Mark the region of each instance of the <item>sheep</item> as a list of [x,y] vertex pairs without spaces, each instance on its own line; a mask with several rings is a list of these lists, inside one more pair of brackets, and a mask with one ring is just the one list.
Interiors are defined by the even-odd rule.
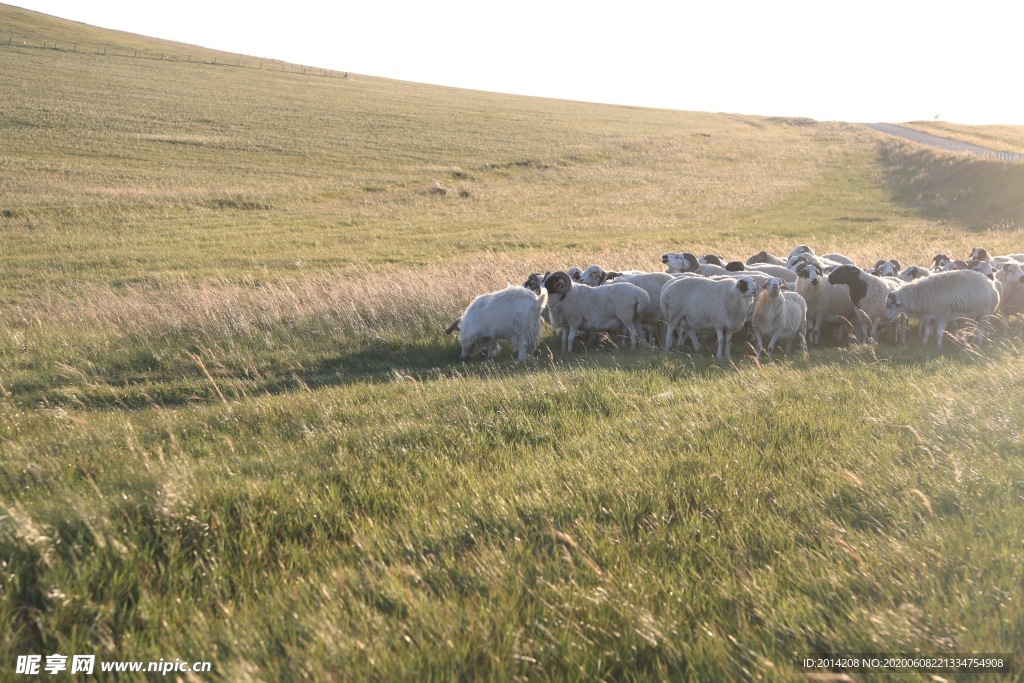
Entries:
[[877,262],[874,267],[875,272],[874,274],[880,277],[896,277],[902,269],[901,263],[895,259],[891,259],[889,260],[881,260]]
[[998,308],[998,312],[1003,315],[1008,323],[1014,315],[1020,317],[1024,316],[1024,270],[1019,263],[1006,263],[996,274],[996,281],[1002,284],[1003,291]]
[[891,320],[901,313],[907,316],[921,319],[924,335],[923,345],[927,345],[933,326],[937,339],[937,348],[941,350],[946,327],[953,320],[963,317],[972,318],[981,325],[985,325],[985,318],[994,314],[999,304],[999,296],[993,282],[980,273],[968,269],[937,274],[910,283],[887,295],[885,307],[886,317]]
[[582,272],[579,278],[574,280],[582,284],[593,287],[603,284],[610,279],[624,275],[635,275],[646,274],[647,271],[634,270],[614,271],[608,271],[596,265],[592,265]]
[[759,264],[765,264],[763,263],[786,266],[786,260],[765,251],[761,251],[747,259],[746,264],[748,265]]
[[733,262],[728,265],[727,269],[733,272],[748,271],[752,271],[764,273],[772,277],[777,277],[785,280],[788,284],[793,285],[796,283],[797,276],[795,272],[784,266],[772,264],[752,264],[746,265],[739,262]]
[[851,301],[855,309],[863,313],[856,316],[856,324],[858,341],[864,342],[870,339],[877,341],[878,330],[886,319],[885,304],[888,294],[907,284],[896,278],[883,278],[872,275],[852,265],[844,265],[837,268],[828,275],[829,282],[834,285],[848,285]]
[[767,349],[770,356],[778,341],[789,341],[799,336],[802,351],[806,352],[806,316],[807,304],[803,297],[796,293],[789,291],[783,280],[776,278],[771,278],[762,290],[755,303],[753,322],[753,330],[757,345],[756,358],[759,359],[761,352],[765,347],[764,340],[768,340]]
[[913,265],[909,266],[899,273],[898,278],[906,282],[910,282],[931,275],[931,271],[921,266]]
[[1017,263],[1024,263],[1024,254],[1010,254],[995,256],[991,256],[985,248],[977,247],[972,250],[970,257],[970,261],[991,261],[996,266],[1000,266],[1006,263],[1016,262]]
[[660,323],[665,319],[660,304],[662,290],[668,283],[676,281],[672,274],[661,272],[630,274],[621,274],[613,272],[608,274],[605,283],[627,282],[642,288],[649,295],[650,303],[642,310],[641,321],[645,326],[650,326],[652,331],[652,341],[656,336],[656,330]]
[[728,274],[729,272],[725,267],[713,264],[701,263],[699,259],[691,253],[674,253],[670,252],[662,255],[662,263],[666,265],[666,272],[671,273],[695,273],[706,276]]
[[849,288],[844,285],[832,285],[825,276],[822,269],[818,266],[808,264],[799,267],[797,271],[798,278],[795,291],[802,296],[807,304],[807,341],[811,344],[821,344],[821,329],[828,323],[849,322],[855,320],[855,311],[849,295]]
[[731,343],[733,334],[745,325],[750,307],[758,285],[749,277],[714,279],[693,277],[676,279],[662,289],[660,305],[668,324],[665,341],[666,350],[671,349],[675,332],[678,327],[681,344],[683,335],[688,335],[695,351],[701,350],[695,334],[699,331],[715,331],[718,339],[717,358],[731,357]]
[[460,331],[462,361],[474,356],[487,346],[489,359],[497,358],[500,354],[499,339],[510,339],[514,347],[519,349],[518,362],[525,362],[527,358],[537,348],[541,327],[541,312],[548,299],[547,291],[537,294],[522,286],[509,285],[506,289],[478,296],[468,306],[461,318]]
[[615,283],[600,287],[592,288],[582,284],[574,283],[566,273],[559,271],[548,276],[543,284],[549,295],[548,300],[552,326],[562,330],[562,354],[571,354],[574,340],[579,330],[614,331],[624,326],[630,333],[632,347],[637,348],[640,321],[643,310],[650,305],[650,297],[641,287],[628,283]]
[[851,258],[839,253],[829,253],[818,258],[820,258],[838,265],[856,265],[856,262]]
[[950,257],[944,253],[939,253],[933,258],[931,272],[942,272],[947,263],[951,261]]

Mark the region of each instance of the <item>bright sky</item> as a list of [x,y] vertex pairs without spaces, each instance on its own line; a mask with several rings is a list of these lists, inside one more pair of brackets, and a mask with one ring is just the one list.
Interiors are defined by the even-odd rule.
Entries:
[[346,2],[296,0],[271,4],[217,0],[5,0],[19,6],[86,23],[238,53],[361,74],[489,91],[682,110],[810,117],[822,120],[889,122],[939,119],[961,124],[1024,124],[1019,31],[1024,24],[1024,3],[1014,0],[951,2],[911,0],[618,0],[523,0],[496,2],[489,0],[355,0]]

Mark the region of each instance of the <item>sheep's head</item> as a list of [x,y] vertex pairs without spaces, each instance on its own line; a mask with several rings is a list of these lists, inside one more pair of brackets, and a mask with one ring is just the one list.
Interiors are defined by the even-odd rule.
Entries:
[[875,265],[876,275],[883,277],[893,277],[897,275],[901,269],[901,265],[899,261],[895,259],[892,259],[887,261],[878,261]]
[[746,266],[743,262],[737,261],[731,261],[724,266],[728,271],[733,272],[738,272],[746,270]]
[[551,294],[564,294],[571,290],[573,285],[572,281],[569,275],[562,271],[558,271],[549,275],[544,279],[543,284],[544,288]]
[[747,265],[750,265],[769,262],[769,254],[765,251],[761,251],[756,254],[750,257],[746,262]]
[[897,291],[889,293],[886,300],[885,309],[886,318],[891,321],[904,312],[903,305],[901,300],[900,293]]
[[736,279],[734,287],[737,289],[744,298],[753,298],[757,293],[758,288],[756,282],[752,279],[748,277],[741,277]]
[[969,268],[968,262],[963,260],[958,259],[956,260],[948,260],[942,267],[942,271],[965,270]]
[[778,297],[783,290],[788,288],[782,280],[781,278],[773,277],[767,280],[764,286],[764,291],[771,297]]
[[593,287],[598,286],[604,282],[608,276],[606,271],[599,266],[595,265],[591,265],[580,275],[579,283]]
[[985,248],[978,247],[971,250],[970,260],[975,261],[989,261],[991,258],[989,254]]
[[1007,263],[1009,264],[1004,264],[998,274],[998,278],[1005,284],[1007,281],[1016,280],[1024,285],[1024,270],[1019,264],[1013,263]]
[[939,253],[933,258],[932,267],[933,271],[938,271],[942,269],[950,260],[949,256],[944,253]]
[[698,259],[691,253],[667,253],[662,256],[662,261],[668,268],[668,272],[692,272],[696,271],[699,265]]
[[583,272],[580,268],[576,267],[571,267],[565,271],[570,277],[574,282],[580,282]]
[[722,266],[724,265],[724,260],[722,256],[711,254],[707,254],[700,259],[700,263]]
[[800,245],[794,249],[791,253],[789,258],[790,260],[799,255],[804,254],[808,254],[813,255],[815,254],[814,250],[810,247],[806,245]]
[[527,289],[528,289],[536,294],[540,294],[544,279],[551,273],[547,273],[543,276],[537,273],[531,273],[522,286]]
[[811,285],[818,286],[823,275],[823,271],[820,265],[816,264],[804,263],[796,267],[795,271],[798,277],[803,279],[807,279]]
[[916,266],[911,266],[903,270],[898,276],[902,280],[909,282],[918,279],[929,276],[930,272],[926,269],[915,265]]

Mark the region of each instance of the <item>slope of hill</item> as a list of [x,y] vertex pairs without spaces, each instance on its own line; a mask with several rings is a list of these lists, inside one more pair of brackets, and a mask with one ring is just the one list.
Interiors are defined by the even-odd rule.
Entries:
[[738,349],[735,363],[649,349],[628,353],[594,342],[573,359],[557,358],[551,336],[531,362],[458,362],[456,343],[441,332],[475,295],[537,271],[590,264],[658,269],[663,251],[719,252],[738,259],[764,248],[784,254],[800,242],[858,257],[928,261],[934,252],[1021,251],[1021,198],[1005,166],[920,152],[843,124],[591,105],[253,66],[251,60],[94,28],[0,5],[0,26],[26,38],[0,47],[5,93],[0,104],[0,626],[0,662],[7,668],[23,655],[96,654],[99,660],[209,660],[212,680],[579,679],[790,680],[801,671],[793,653],[1012,653],[1022,642],[1024,411],[1017,400],[1021,340],[999,328],[983,350],[958,337],[943,355],[916,346],[847,345],[756,363]]

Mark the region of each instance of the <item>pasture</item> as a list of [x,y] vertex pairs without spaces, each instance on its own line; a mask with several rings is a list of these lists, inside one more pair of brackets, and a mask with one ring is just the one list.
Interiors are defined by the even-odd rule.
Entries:
[[[735,349],[733,364],[678,351],[589,348],[566,359],[549,327],[534,359],[460,362],[457,342],[442,331],[480,293],[569,265],[659,270],[664,251],[715,252],[742,259],[762,249],[786,254],[800,242],[869,262],[890,257],[926,266],[937,251],[964,257],[977,245],[997,254],[1024,250],[1024,167],[931,153],[846,123],[614,107],[455,90],[353,75],[347,79],[185,60],[192,51],[0,6],[0,28],[23,39],[0,45],[0,131],[0,631],[0,678],[10,677],[18,654],[78,653],[119,660],[210,660],[213,680],[790,680],[800,675],[793,653],[1016,653],[1018,676],[1024,636],[1024,413],[1020,327],[983,348],[846,345],[755,364],[749,350]],[[145,59],[27,46],[43,36],[143,49]],[[1021,140],[1019,129],[968,132]]]

